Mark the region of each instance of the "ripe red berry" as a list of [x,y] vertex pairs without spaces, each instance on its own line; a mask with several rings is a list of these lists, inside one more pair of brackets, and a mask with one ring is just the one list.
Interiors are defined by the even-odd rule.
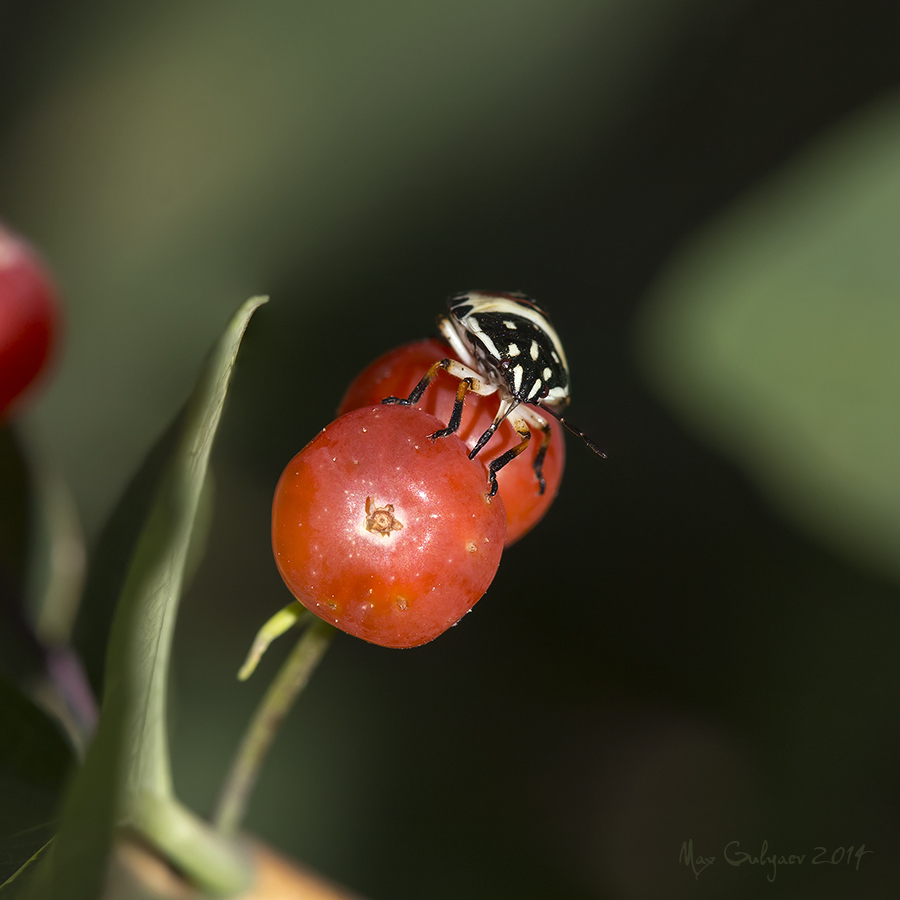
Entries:
[[442,426],[435,418],[415,408],[377,405],[354,410],[329,425],[288,464],[277,486],[273,506],[272,536],[275,559],[284,582],[299,601],[318,616],[349,633],[381,646],[403,648],[425,644],[456,623],[484,595],[498,568],[506,531],[505,508],[499,496],[490,499],[487,469],[479,459],[469,461],[465,444],[454,435],[434,442],[428,436]]
[[[557,421],[548,416],[551,430],[551,441],[543,465],[543,472],[546,484],[545,492],[540,494],[532,464],[540,443],[539,434],[533,437],[528,447],[520,456],[497,473],[499,493],[503,498],[507,514],[507,547],[522,537],[543,517],[558,492],[565,464],[565,447],[563,429]],[[376,404],[388,396],[407,397],[433,362],[454,355],[447,345],[437,340],[421,340],[390,351],[367,367],[353,382],[344,397],[338,412],[342,414],[357,408]],[[466,398],[461,425],[457,433],[470,450],[494,419],[499,405],[499,395],[485,397],[469,393]],[[422,396],[417,407],[435,416],[445,427],[450,418],[459,381],[442,370]],[[508,421],[504,421],[477,458],[489,462],[520,442],[519,436]]]
[[43,264],[32,249],[23,241],[0,225],[0,420],[13,404],[37,377],[46,364],[54,342],[59,316],[54,287]]

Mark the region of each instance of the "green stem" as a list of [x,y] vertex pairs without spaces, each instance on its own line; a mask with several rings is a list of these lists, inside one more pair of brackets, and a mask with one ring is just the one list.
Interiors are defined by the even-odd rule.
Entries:
[[215,826],[227,836],[236,832],[246,812],[252,790],[258,778],[262,765],[282,722],[299,694],[303,690],[330,643],[335,629],[323,620],[315,619],[302,636],[265,694],[253,716],[224,783],[213,819]]
[[250,651],[238,674],[238,680],[245,681],[253,674],[261,658],[272,642],[294,626],[300,625],[311,619],[312,613],[302,607],[299,602],[293,601],[268,620],[257,633]]
[[249,861],[242,850],[224,836],[211,831],[208,825],[172,798],[159,798],[150,794],[141,799],[141,818],[134,823],[137,828],[178,870],[191,873],[206,894],[216,897],[228,897],[251,886],[252,871]]

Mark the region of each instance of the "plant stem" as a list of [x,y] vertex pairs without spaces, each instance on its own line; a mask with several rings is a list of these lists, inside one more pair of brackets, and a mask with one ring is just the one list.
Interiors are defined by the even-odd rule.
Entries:
[[149,796],[141,800],[141,820],[134,823],[140,832],[181,872],[203,875],[202,888],[204,895],[215,897],[229,897],[249,887],[252,871],[246,853],[223,835],[210,830],[208,825],[174,799]]
[[250,651],[238,674],[238,680],[245,681],[253,674],[262,656],[273,641],[294,626],[304,624],[311,619],[312,613],[305,609],[297,601],[293,601],[268,620],[257,633]]
[[231,835],[236,832],[246,812],[250,797],[265,758],[285,717],[299,694],[307,684],[312,673],[324,654],[334,634],[334,627],[316,618],[302,636],[265,694],[253,716],[224,783],[213,819],[215,826],[224,834]]

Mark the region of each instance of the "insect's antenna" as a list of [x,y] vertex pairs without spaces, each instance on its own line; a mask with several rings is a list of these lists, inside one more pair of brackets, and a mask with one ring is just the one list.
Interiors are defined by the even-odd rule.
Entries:
[[549,408],[541,404],[538,404],[540,409],[559,421],[565,428],[582,439],[586,446],[596,454],[602,458],[607,458],[606,453],[601,450],[595,442],[591,439],[580,429],[561,415]]

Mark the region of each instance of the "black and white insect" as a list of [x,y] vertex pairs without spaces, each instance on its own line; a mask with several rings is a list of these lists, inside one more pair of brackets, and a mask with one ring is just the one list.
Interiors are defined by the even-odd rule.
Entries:
[[545,413],[551,415],[579,437],[598,455],[606,456],[585,434],[562,417],[561,412],[569,402],[569,370],[562,344],[546,314],[533,300],[521,293],[471,291],[455,294],[448,299],[448,313],[437,318],[440,330],[459,360],[445,358],[432,365],[407,398],[388,397],[383,403],[414,405],[442,368],[461,381],[448,426],[430,435],[435,439],[453,434],[459,428],[466,394],[470,391],[483,396],[500,393],[500,405],[494,421],[478,440],[468,456],[472,459],[484,448],[502,422],[508,418],[522,441],[492,461],[489,466],[491,497],[497,492],[496,473],[527,448],[534,431],[541,432],[541,443],[533,463],[540,494],[546,488],[541,468],[552,436]]

